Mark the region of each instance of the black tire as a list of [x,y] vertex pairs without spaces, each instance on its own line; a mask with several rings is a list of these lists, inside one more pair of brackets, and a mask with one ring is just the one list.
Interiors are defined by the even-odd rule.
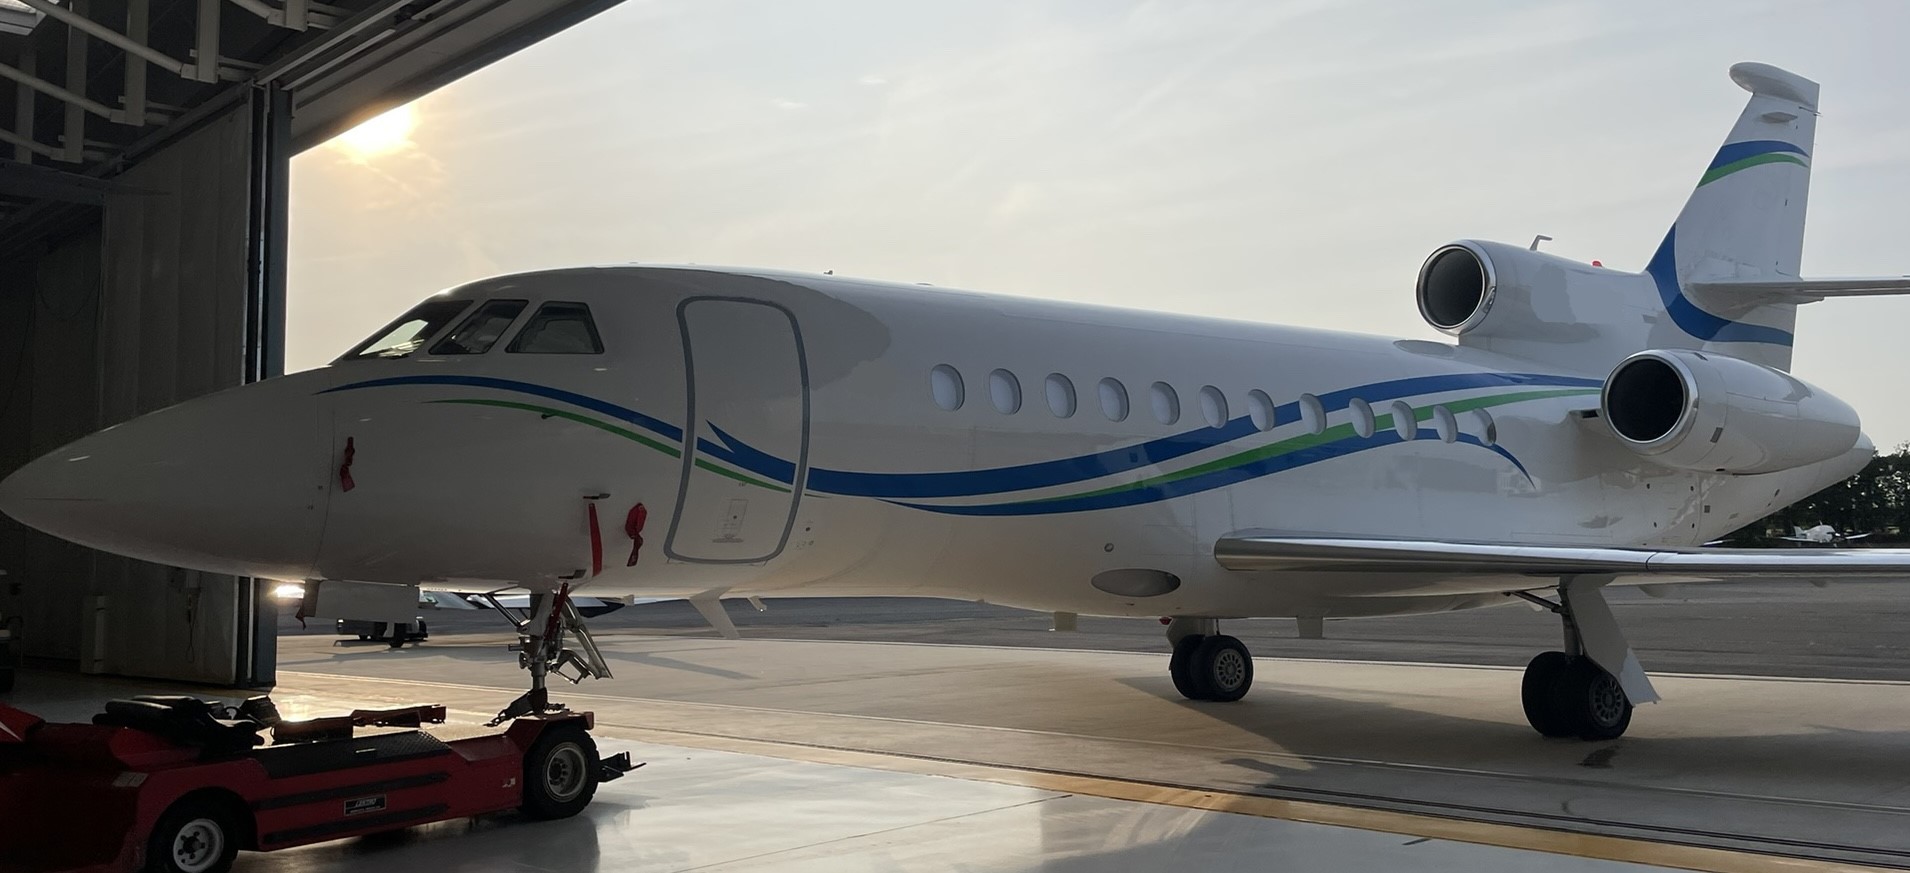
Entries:
[[1170,662],[1170,675],[1177,691],[1184,697],[1191,700],[1205,700],[1203,689],[1191,675],[1191,667],[1194,653],[1204,639],[1203,635],[1193,634],[1183,637],[1174,644],[1173,652]]
[[524,765],[522,812],[529,818],[541,820],[561,819],[573,816],[587,807],[594,795],[600,776],[600,760],[594,742],[585,730],[576,725],[557,725],[546,730],[525,756]]
[[1561,692],[1572,659],[1562,651],[1546,651],[1534,657],[1525,670],[1521,690],[1521,699],[1525,715],[1530,726],[1543,736],[1554,738],[1573,736],[1578,732],[1577,727],[1565,714],[1560,703]]
[[8,693],[14,688],[16,677],[16,672],[14,668],[10,667],[0,667],[0,694]]
[[1218,702],[1232,702],[1241,699],[1251,688],[1253,677],[1253,661],[1247,649],[1236,637],[1216,635],[1204,638],[1192,655],[1189,673],[1205,694],[1203,699]]
[[147,841],[145,865],[142,869],[148,873],[223,873],[231,869],[242,837],[231,805],[214,797],[190,796],[177,802],[160,817]]
[[1616,678],[1601,668],[1589,658],[1581,657],[1572,660],[1565,670],[1558,697],[1563,717],[1569,720],[1574,733],[1584,741],[1602,741],[1615,739],[1626,733],[1634,708]]
[[384,622],[374,622],[371,629],[370,640],[375,641],[382,641],[385,637],[388,625]]
[[394,649],[400,648],[406,643],[408,632],[408,624],[402,623],[393,623],[390,628],[390,633],[388,641],[388,647]]

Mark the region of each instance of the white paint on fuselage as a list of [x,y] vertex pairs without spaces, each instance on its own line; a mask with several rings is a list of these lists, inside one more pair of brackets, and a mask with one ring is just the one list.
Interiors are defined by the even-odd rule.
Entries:
[[[1688,545],[1703,542],[1849,475],[1870,457],[1867,442],[1845,458],[1779,474],[1739,477],[1667,471],[1629,453],[1578,412],[1596,407],[1595,391],[1510,402],[1488,408],[1501,454],[1478,445],[1441,443],[1428,419],[1414,441],[1385,445],[1388,428],[1348,454],[1168,499],[1080,511],[975,517],[901,505],[955,507],[1074,496],[1176,473],[1308,434],[1298,415],[1284,414],[1276,427],[1163,462],[1065,484],[966,497],[884,498],[828,493],[815,472],[910,473],[987,470],[1109,452],[1203,429],[1197,395],[1208,384],[1225,392],[1233,419],[1247,417],[1247,392],[1264,389],[1278,404],[1416,377],[1508,373],[1600,381],[1614,360],[1563,371],[1442,344],[792,274],[625,266],[488,279],[450,292],[457,297],[581,301],[591,306],[607,346],[603,356],[505,354],[348,361],[295,377],[321,390],[395,378],[486,377],[557,389],[682,426],[688,409],[681,304],[706,296],[773,304],[794,318],[807,364],[809,485],[777,551],[788,495],[694,466],[693,500],[668,550],[694,558],[720,539],[755,541],[735,554],[776,555],[743,565],[672,560],[666,553],[683,473],[681,442],[574,402],[494,387],[415,383],[319,394],[334,423],[333,458],[352,440],[354,490],[331,492],[315,576],[407,583],[442,578],[543,582],[590,568],[586,497],[597,493],[606,567],[585,586],[598,595],[919,595],[976,599],[1036,609],[1119,615],[1348,615],[1432,611],[1503,602],[1497,594],[1457,593],[1407,580],[1276,576],[1226,571],[1211,560],[1213,542],[1239,530],[1499,542]],[[711,425],[758,447],[800,426],[800,397],[700,398],[703,439],[721,443]],[[1089,584],[1097,572],[1135,567],[1165,570],[1184,580],[1178,591],[1145,599],[1104,593]],[[1383,417],[1397,399],[1420,409],[1565,385],[1469,387],[1366,398]],[[935,405],[929,371],[945,362],[964,376],[967,402],[952,413]],[[1065,374],[1075,386],[1079,409],[1065,420],[1050,413],[1042,386],[1049,373]],[[999,367],[1020,379],[1021,410],[1002,415],[990,401],[988,375]],[[651,512],[640,562],[626,569],[625,513],[638,501]],[[1121,423],[1103,417],[1095,386],[1107,376],[1125,384],[1132,411]],[[1158,380],[1178,389],[1183,414],[1174,426],[1155,421],[1146,392]],[[788,385],[787,346],[764,350],[763,382]],[[773,485],[771,479],[706,456],[710,465]],[[1461,412],[1461,429],[1482,438],[1480,419]],[[1345,405],[1328,411],[1329,428],[1349,422]],[[745,502],[740,527],[724,497]]]

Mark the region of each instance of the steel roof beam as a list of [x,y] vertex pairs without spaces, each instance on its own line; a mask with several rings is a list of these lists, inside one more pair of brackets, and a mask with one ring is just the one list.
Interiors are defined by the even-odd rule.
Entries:
[[86,33],[180,76],[199,81],[211,81],[215,80],[198,78],[196,66],[173,58],[136,40],[130,38],[75,11],[46,0],[19,0],[24,4],[79,31]]

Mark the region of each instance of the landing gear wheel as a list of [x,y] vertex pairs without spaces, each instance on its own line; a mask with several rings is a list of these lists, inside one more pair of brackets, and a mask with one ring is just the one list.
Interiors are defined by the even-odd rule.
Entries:
[[1558,699],[1562,715],[1567,718],[1580,739],[1588,741],[1614,740],[1624,734],[1631,719],[1633,707],[1616,678],[1587,658],[1582,657],[1573,660],[1567,668],[1558,689]]
[[1549,737],[1575,737],[1590,741],[1611,740],[1623,735],[1629,724],[1633,709],[1618,680],[1587,657],[1572,657],[1562,652],[1552,651],[1540,654],[1529,663],[1522,682],[1522,703],[1529,724],[1542,735]]
[[1560,688],[1572,660],[1565,652],[1549,651],[1538,655],[1529,663],[1524,673],[1521,690],[1521,696],[1524,712],[1530,726],[1543,736],[1555,738],[1575,735],[1577,731],[1564,714],[1558,700]]
[[583,728],[568,725],[549,728],[530,749],[524,760],[524,794],[522,810],[527,817],[543,820],[559,819],[574,816],[590,803],[599,782],[600,760],[594,742]]
[[1191,668],[1195,652],[1206,637],[1198,634],[1192,634],[1182,638],[1174,644],[1173,652],[1170,662],[1170,675],[1177,691],[1184,697],[1191,700],[1203,699],[1200,686],[1196,683],[1191,674]]
[[1251,687],[1253,676],[1252,659],[1246,647],[1236,638],[1224,635],[1204,637],[1193,652],[1188,667],[1191,680],[1201,691],[1200,699],[1219,702],[1230,702],[1240,700]]
[[206,797],[189,797],[177,803],[164,814],[155,826],[147,843],[145,871],[149,873],[224,873],[232,866],[238,850],[237,830],[228,806]]

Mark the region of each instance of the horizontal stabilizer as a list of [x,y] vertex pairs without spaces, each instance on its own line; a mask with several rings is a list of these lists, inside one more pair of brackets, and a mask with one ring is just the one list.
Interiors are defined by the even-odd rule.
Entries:
[[1910,582],[1910,549],[1792,550],[1562,546],[1456,543],[1433,541],[1251,536],[1224,537],[1215,546],[1215,558],[1226,569],[1245,571],[1334,572],[1432,577],[1556,577],[1574,575],[1602,575],[1639,584],[1677,579],[1727,581],[1761,579],[1900,578]]
[[1689,287],[1692,292],[1712,300],[1750,304],[1790,303],[1795,304],[1814,302],[1833,297],[1854,297],[1910,294],[1910,276],[1886,277],[1809,279],[1733,279],[1689,282]]

